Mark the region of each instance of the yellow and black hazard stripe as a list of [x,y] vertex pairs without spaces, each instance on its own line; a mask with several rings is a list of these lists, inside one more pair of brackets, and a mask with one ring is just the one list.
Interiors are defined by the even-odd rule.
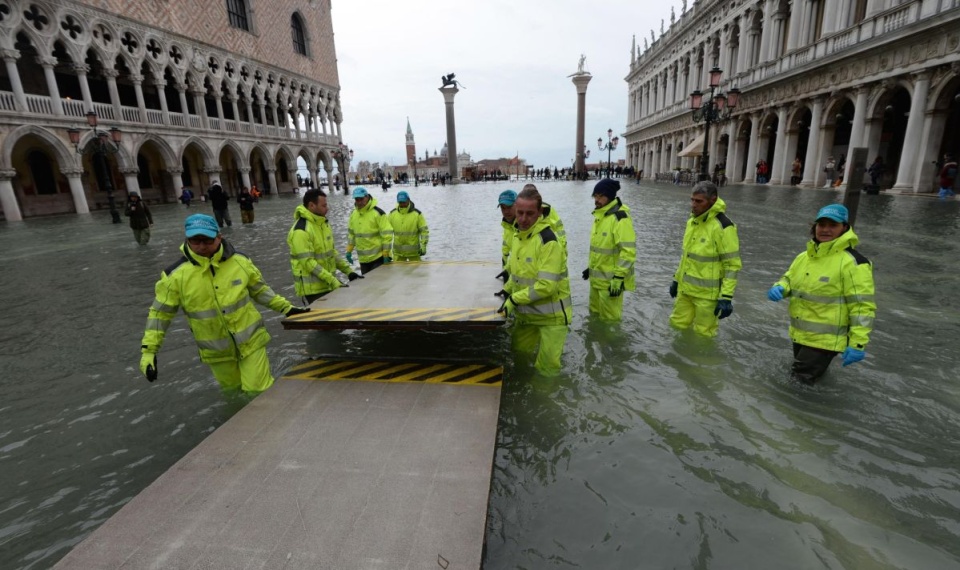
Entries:
[[297,380],[346,380],[384,382],[406,382],[500,386],[502,381],[503,370],[501,366],[481,364],[409,362],[362,361],[318,359],[295,366],[282,378]]
[[471,308],[415,308],[409,309],[391,308],[383,309],[347,308],[320,308],[285,319],[284,324],[285,328],[307,328],[328,323],[340,327],[344,325],[365,326],[405,326],[449,324],[464,324],[496,325],[504,322],[504,316],[494,309],[469,307]]

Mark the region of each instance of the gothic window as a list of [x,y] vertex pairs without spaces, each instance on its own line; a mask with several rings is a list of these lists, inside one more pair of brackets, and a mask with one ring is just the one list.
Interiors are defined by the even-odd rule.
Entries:
[[247,0],[226,0],[229,22],[232,27],[246,31],[250,31],[248,12]]
[[307,52],[306,37],[304,31],[303,21],[299,15],[295,13],[291,17],[291,29],[293,46],[296,53],[307,56]]

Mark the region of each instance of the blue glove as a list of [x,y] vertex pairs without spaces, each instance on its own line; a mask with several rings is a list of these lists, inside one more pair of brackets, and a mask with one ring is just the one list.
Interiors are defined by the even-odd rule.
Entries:
[[842,352],[842,357],[843,361],[842,366],[846,367],[851,364],[861,361],[865,358],[865,351],[860,349],[854,348],[849,346]]
[[513,301],[511,296],[508,295],[504,302],[498,310],[497,312],[504,314],[505,317],[510,317],[514,314],[516,309],[516,305]]
[[390,263],[392,262],[392,258],[389,256],[383,256],[384,263]]
[[618,277],[614,277],[610,282],[609,286],[608,291],[611,297],[618,297],[622,294],[624,287],[624,282],[623,278]]
[[672,298],[676,298],[676,297],[678,293],[678,283],[677,281],[673,281],[670,286],[669,292],[671,297]]
[[732,301],[725,299],[719,299],[717,303],[714,313],[715,316],[719,316],[719,319],[723,319],[731,315],[733,311]]
[[784,287],[780,285],[775,285],[768,290],[767,297],[770,301],[777,302],[783,299]]
[[353,259],[352,252],[347,252],[345,256],[347,262],[352,265],[353,263]]

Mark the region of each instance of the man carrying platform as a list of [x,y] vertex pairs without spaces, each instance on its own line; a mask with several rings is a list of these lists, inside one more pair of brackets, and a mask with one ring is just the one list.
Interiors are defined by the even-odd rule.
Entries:
[[259,312],[252,301],[288,316],[307,312],[308,308],[294,307],[288,300],[278,295],[265,283],[259,270],[247,256],[239,252],[221,237],[217,221],[209,215],[193,214],[185,220],[186,241],[180,248],[182,255],[178,261],[163,271],[155,287],[155,300],[149,311],[141,348],[140,370],[150,382],[158,378],[157,357],[168,328],[177,312],[182,308],[196,341],[202,362],[206,362],[224,391],[240,389],[244,392],[256,394],[269,388],[274,382],[265,348],[270,338]]
[[572,306],[566,262],[566,253],[559,239],[543,214],[542,198],[535,188],[521,190],[515,201],[517,233],[513,240],[506,267],[509,277],[499,295],[505,300],[498,312],[516,317],[513,334],[514,348],[524,352],[536,352],[535,367],[545,375],[554,375],[560,373],[562,351],[572,318]]
[[391,262],[391,251],[394,235],[393,229],[385,212],[377,206],[377,201],[371,197],[366,189],[361,186],[356,186],[353,190],[352,196],[355,201],[355,210],[351,213],[348,224],[348,239],[346,259],[349,264],[353,265],[353,251],[356,250],[362,273],[366,274],[382,264]]
[[388,219],[394,231],[393,258],[398,261],[419,261],[426,254],[429,237],[429,231],[426,220],[421,211],[415,207],[406,191],[400,191],[397,195],[398,206],[388,214]]
[[290,249],[290,261],[295,283],[295,292],[308,304],[343,285],[335,273],[338,269],[346,275],[350,281],[361,278],[353,269],[336,251],[330,226],[326,217],[328,209],[326,193],[318,189],[312,189],[305,192],[302,201],[302,205],[297,206],[294,215],[294,223],[288,233],[287,242]]
[[[512,190],[506,190],[499,195],[498,203],[503,217],[501,223],[503,229],[502,252],[502,263],[504,270],[496,276],[506,281],[509,275],[506,269],[507,259],[510,251],[513,238],[517,232],[516,221],[516,213],[514,204],[518,194]],[[546,203],[542,203],[542,213],[548,225],[554,232],[561,245],[565,260],[567,251],[566,235],[563,223],[555,208]],[[537,187],[533,184],[526,184],[521,190],[531,190],[538,193]]]

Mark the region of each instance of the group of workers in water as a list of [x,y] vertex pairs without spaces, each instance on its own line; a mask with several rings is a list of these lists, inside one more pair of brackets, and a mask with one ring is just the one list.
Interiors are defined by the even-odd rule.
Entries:
[[[140,371],[151,381],[157,377],[157,354],[174,315],[183,308],[203,361],[208,364],[223,389],[258,393],[274,383],[265,349],[270,337],[254,302],[290,317],[311,310],[306,306],[296,306],[269,288],[255,264],[222,238],[217,220],[201,213],[187,217],[180,259],[162,272],[149,313],[141,349]],[[813,222],[807,246],[766,294],[770,301],[789,299],[789,332],[793,345],[792,376],[803,383],[816,383],[839,353],[844,366],[863,360],[876,311],[871,262],[855,249],[858,239],[850,225],[846,207],[832,203],[820,209]],[[557,210],[543,200],[535,184],[526,184],[519,193],[507,189],[498,196],[502,227],[500,311],[512,322],[514,349],[535,354],[535,368],[546,376],[560,373],[563,348],[572,318],[566,232]],[[387,262],[420,260],[426,253],[430,233],[425,219],[404,190],[397,194],[397,207],[387,214],[364,187],[353,188],[355,206],[350,215],[345,256],[339,255],[327,217],[327,197],[319,188],[305,191],[287,236],[296,293],[306,305],[344,285],[338,272],[352,282]],[[733,314],[733,300],[742,266],[738,231],[713,183],[706,181],[693,186],[680,260],[668,292],[674,301],[669,324],[710,338],[718,333],[719,321]],[[629,208],[618,196],[620,182],[610,178],[598,181],[591,192],[594,205],[589,257],[581,278],[589,282],[589,315],[614,324],[622,320],[624,292],[635,291],[636,236]],[[354,270],[354,253],[361,271]]]

